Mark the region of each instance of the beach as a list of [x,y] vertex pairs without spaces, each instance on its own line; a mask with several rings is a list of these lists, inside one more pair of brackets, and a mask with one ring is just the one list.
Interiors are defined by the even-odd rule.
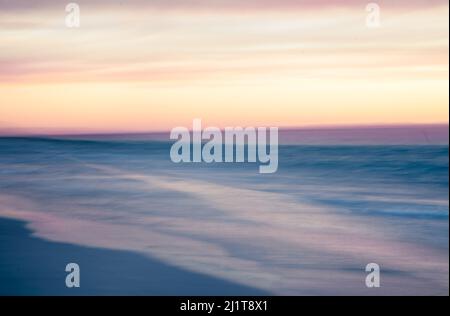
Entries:
[[[50,242],[33,236],[31,231],[26,228],[25,222],[8,219],[0,219],[0,295],[184,295],[188,293],[195,295],[203,295],[207,292],[211,295],[267,295],[267,292],[211,277],[177,268],[156,260],[131,252],[78,246],[65,243]],[[80,287],[67,288],[65,281],[66,276],[65,267],[69,262],[76,262],[80,267]]]

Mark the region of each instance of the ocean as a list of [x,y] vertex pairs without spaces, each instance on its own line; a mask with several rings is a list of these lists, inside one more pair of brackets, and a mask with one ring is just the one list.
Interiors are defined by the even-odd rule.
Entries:
[[[210,282],[215,294],[230,294],[229,284],[245,287],[245,294],[266,293],[278,295],[390,295],[449,295],[449,145],[307,145],[291,144],[280,145],[278,172],[271,174],[259,174],[257,163],[173,163],[169,156],[171,143],[160,140],[91,140],[47,138],[3,137],[0,141],[0,217],[24,221],[33,238],[52,243],[131,253],[166,264],[179,270],[212,278]],[[15,263],[22,264],[27,252],[21,251],[24,243],[14,244],[14,236],[8,240],[8,258],[0,262],[0,277],[3,293],[47,293],[45,275],[24,272],[16,277],[40,280],[42,292],[29,290],[26,286],[9,276]],[[133,288],[133,282],[110,282],[89,292],[93,294],[124,293],[129,289],[135,294],[165,294],[178,287],[177,279],[168,278],[153,284],[151,293],[144,288]],[[365,283],[366,275],[365,266],[373,262],[380,266],[381,287],[369,289]],[[135,276],[130,261],[112,260],[109,267],[114,278],[114,271]],[[181,295],[209,295],[208,287],[195,288],[181,287],[172,293]],[[50,263],[57,254],[44,249],[29,265]],[[91,272],[92,284],[100,283]],[[0,244],[0,253],[4,252],[5,242]],[[71,262],[70,252],[66,251],[67,262]]]

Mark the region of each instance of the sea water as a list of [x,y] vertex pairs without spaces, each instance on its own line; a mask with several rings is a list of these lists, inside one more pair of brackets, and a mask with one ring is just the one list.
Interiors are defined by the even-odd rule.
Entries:
[[[0,138],[0,216],[26,220],[39,238],[81,245],[134,251],[186,269],[261,289],[276,294],[448,294],[449,251],[448,244],[448,145],[323,145],[279,145],[279,168],[275,174],[259,174],[255,163],[174,164],[169,158],[171,143],[162,141],[80,140],[41,138]],[[373,262],[381,266],[381,288],[371,289],[365,287],[365,265]]]

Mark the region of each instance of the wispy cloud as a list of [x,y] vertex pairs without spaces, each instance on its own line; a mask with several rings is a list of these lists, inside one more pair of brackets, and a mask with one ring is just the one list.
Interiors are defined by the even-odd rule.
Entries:
[[[78,4],[105,8],[110,7],[132,7],[162,9],[204,10],[220,10],[243,11],[248,10],[255,11],[268,10],[302,10],[312,8],[344,7],[344,8],[365,6],[368,2],[363,0],[248,0],[244,1],[238,0],[130,0],[126,1],[120,0],[111,0],[107,1],[99,0],[77,0]],[[0,0],[0,8],[3,10],[22,10],[55,8],[59,8],[66,4],[56,0]],[[375,3],[390,8],[415,8],[419,7],[423,8],[438,5],[448,4],[447,0],[399,0],[395,1],[385,0],[379,0]]]

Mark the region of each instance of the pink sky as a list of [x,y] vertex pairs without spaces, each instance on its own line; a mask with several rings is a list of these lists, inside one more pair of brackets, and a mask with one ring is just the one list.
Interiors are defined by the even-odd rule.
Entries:
[[89,131],[144,131],[167,130],[177,126],[190,126],[193,118],[202,118],[206,125],[220,126],[269,126],[292,127],[335,125],[408,124],[448,123],[448,1],[376,1],[380,8],[380,28],[369,28],[366,24],[366,1],[223,0],[79,1],[81,12],[80,28],[66,28],[64,2],[52,0],[34,1],[0,1],[0,129]]

